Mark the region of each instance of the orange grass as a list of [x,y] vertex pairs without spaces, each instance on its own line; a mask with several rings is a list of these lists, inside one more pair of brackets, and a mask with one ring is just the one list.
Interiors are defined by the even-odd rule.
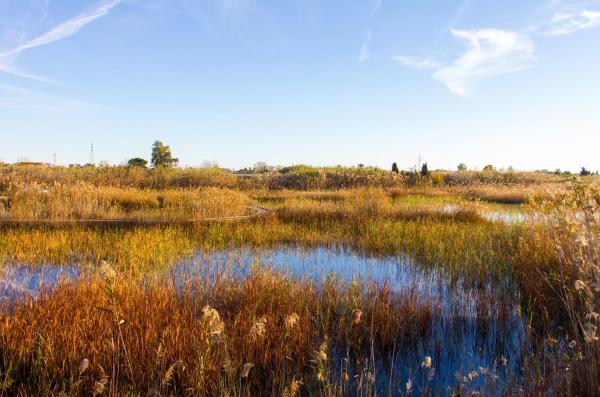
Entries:
[[[426,333],[436,306],[410,295],[401,296],[391,293],[385,286],[364,288],[356,283],[347,289],[332,280],[319,289],[307,281],[298,281],[282,275],[255,268],[247,279],[235,281],[225,278],[211,286],[199,280],[189,280],[182,289],[163,279],[145,282],[122,275],[91,276],[81,282],[63,283],[53,292],[17,306],[11,314],[4,308],[0,336],[0,372],[13,381],[6,391],[11,394],[53,394],[88,395],[100,385],[115,395],[145,393],[152,389],[166,394],[229,395],[281,394],[294,379],[303,382],[302,390],[317,392],[334,380],[320,378],[314,356],[325,342],[330,353],[321,363],[329,372],[345,358],[353,362],[373,354],[383,356],[398,343],[410,343]],[[350,373],[345,388],[356,390],[359,373]],[[81,371],[82,360],[87,360],[89,367]],[[252,367],[244,377],[244,365]]]

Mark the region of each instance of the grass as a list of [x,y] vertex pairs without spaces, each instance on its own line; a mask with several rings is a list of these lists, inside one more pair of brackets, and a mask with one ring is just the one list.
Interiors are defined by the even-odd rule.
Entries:
[[148,190],[135,188],[123,188],[110,186],[98,188],[88,183],[80,182],[73,185],[64,185],[60,184],[46,185],[33,184],[13,191],[5,205],[0,205],[0,218],[26,220],[70,220],[103,219],[136,219],[140,220],[155,219],[176,221],[231,216],[243,214],[248,200],[244,194],[236,191],[219,188]]
[[[3,306],[0,339],[0,393],[15,395],[81,395],[102,389],[104,394],[205,395],[298,394],[307,395],[374,395],[382,392],[373,379],[375,357],[379,360],[427,335],[431,320],[437,315],[435,305],[411,295],[395,294],[384,285],[347,288],[332,280],[322,286],[256,267],[248,278],[236,279],[223,275],[213,285],[202,279],[190,278],[182,290],[169,279],[149,276],[193,254],[237,247],[318,246],[345,246],[373,256],[406,256],[421,267],[436,269],[455,280],[460,280],[492,301],[500,298],[485,289],[497,282],[512,280],[518,284],[522,311],[529,320],[531,349],[522,364],[524,394],[597,395],[600,352],[598,347],[600,195],[594,186],[577,185],[572,189],[556,177],[534,174],[443,174],[435,182],[409,186],[403,178],[380,170],[296,167],[279,173],[240,178],[217,170],[177,170],[163,171],[121,169],[8,168],[0,169],[0,209],[4,217],[35,219],[176,219],[237,215],[251,202],[269,208],[270,214],[241,222],[151,226],[96,225],[40,226],[11,224],[0,226],[0,264],[73,264],[89,270],[80,282],[64,282],[37,300],[27,299],[14,307]],[[485,211],[510,211],[536,215],[535,222],[510,224],[486,220]],[[117,272],[100,271],[96,268],[106,259]],[[424,383],[413,390],[425,394],[434,392]],[[455,391],[461,395],[469,393],[460,380]],[[414,371],[430,371],[424,364]]]
[[[176,288],[171,282],[163,279],[142,285],[139,280],[104,270],[104,278],[95,273],[85,282],[61,284],[52,294],[47,294],[37,301],[24,303],[2,322],[1,357],[5,380],[12,379],[11,394],[56,394],[61,391],[71,394],[86,394],[95,389],[104,389],[112,395],[142,394],[151,389],[164,394],[224,395],[283,394],[296,380],[304,393],[339,392],[369,388],[368,368],[354,365],[362,360],[364,352],[371,350],[378,355],[395,345],[411,343],[426,333],[432,316],[431,305],[412,295],[397,296],[384,287],[354,285],[347,289],[333,279],[317,290],[310,282],[294,280],[276,273],[265,273],[257,268],[246,280],[208,283],[190,278],[185,289]],[[340,379],[330,372],[333,361],[343,372]],[[345,352],[341,359],[330,354],[334,351]],[[354,363],[340,368],[341,361]]]

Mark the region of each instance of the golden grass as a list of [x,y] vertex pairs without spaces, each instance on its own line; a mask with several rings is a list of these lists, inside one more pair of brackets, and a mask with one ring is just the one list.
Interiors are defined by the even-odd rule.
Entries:
[[[367,354],[372,341],[383,355],[395,344],[411,343],[411,335],[424,333],[433,312],[413,298],[396,296],[384,288],[344,289],[334,282],[321,288],[277,274],[253,274],[246,280],[220,279],[214,287],[193,279],[184,290],[163,279],[140,282],[152,269],[165,268],[195,252],[244,247],[343,245],[371,255],[405,255],[421,266],[445,269],[447,274],[481,286],[491,279],[515,278],[519,283],[523,309],[530,318],[538,351],[525,359],[526,391],[538,395],[550,390],[577,395],[593,395],[598,393],[598,289],[598,190],[577,189],[570,195],[560,178],[536,174],[441,174],[440,181],[409,186],[403,178],[378,170],[308,169],[243,179],[219,170],[139,170],[117,167],[105,169],[14,169],[0,169],[0,212],[5,216],[38,219],[73,219],[98,218],[167,219],[237,215],[253,200],[273,210],[268,216],[237,223],[130,227],[86,226],[56,227],[0,226],[0,263],[95,265],[106,259],[119,271],[113,286],[94,273],[82,283],[66,283],[36,302],[30,301],[17,306],[13,314],[4,310],[0,349],[0,385],[13,394],[88,394],[92,389],[124,393],[128,391],[203,395],[308,394],[342,395],[357,392],[358,385],[332,380],[331,349],[348,349],[354,359]],[[503,210],[510,206],[511,210],[547,215],[538,222],[511,225],[487,221],[481,214],[487,209]],[[347,379],[369,385],[369,371]],[[521,204],[546,200],[542,205],[524,209]]]
[[0,206],[0,218],[27,220],[71,220],[100,219],[132,219],[189,220],[240,215],[244,214],[248,199],[244,194],[237,191],[219,188],[183,189],[150,190],[134,188],[122,188],[111,186],[99,188],[85,182],[79,182],[73,185],[54,184],[49,186],[35,184],[12,189],[8,204]]
[[[384,287],[363,287],[355,283],[347,289],[333,280],[318,289],[310,283],[257,269],[246,280],[217,282],[212,287],[199,280],[189,280],[184,288],[177,288],[173,283],[163,279],[143,283],[138,279],[105,271],[103,279],[95,273],[83,282],[63,283],[52,293],[20,305],[0,322],[0,367],[6,379],[14,380],[7,390],[12,394],[52,394],[89,395],[94,388],[110,389],[113,395],[146,393],[151,388],[162,394],[225,395],[282,394],[291,384],[305,392],[323,392],[334,383],[331,372],[335,360],[348,359],[353,362],[373,354],[382,355],[397,344],[411,343],[427,332],[429,322],[435,312],[430,302],[421,301],[414,295],[396,295]],[[351,370],[335,388],[360,391],[364,370],[360,365],[355,373]],[[327,348],[345,353],[339,358],[327,355]],[[322,352],[319,364],[314,363],[315,352]]]
[[[522,291],[530,306],[536,332],[547,337],[549,354],[547,367],[540,369],[540,377],[550,367],[548,378],[555,377],[561,382],[560,386],[566,394],[579,395],[597,395],[600,391],[600,334],[597,329],[600,324],[600,247],[600,188],[583,184],[574,185],[571,194],[556,201],[547,201],[537,205],[536,209],[544,215],[544,220],[530,227],[521,239],[518,251],[516,274],[520,281]],[[557,341],[564,340],[562,347]]]

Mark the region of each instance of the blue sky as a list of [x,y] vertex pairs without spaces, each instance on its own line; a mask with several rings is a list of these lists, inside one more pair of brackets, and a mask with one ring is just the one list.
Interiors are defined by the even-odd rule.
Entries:
[[0,0],[0,160],[12,162],[22,158],[51,162],[55,153],[59,164],[88,162],[90,142],[94,142],[96,160],[117,163],[134,156],[149,157],[150,145],[156,138],[167,142],[183,165],[199,165],[208,160],[233,169],[262,161],[274,164],[354,165],[361,163],[388,168],[394,160],[404,169],[416,164],[419,155],[433,168],[455,168],[459,161],[480,168],[487,164],[522,169],[599,169],[600,161],[600,1],[447,0],[443,1],[355,0]]

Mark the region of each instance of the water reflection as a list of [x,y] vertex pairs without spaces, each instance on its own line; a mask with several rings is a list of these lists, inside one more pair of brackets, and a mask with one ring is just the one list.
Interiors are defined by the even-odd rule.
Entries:
[[[527,341],[527,322],[517,314],[518,295],[516,287],[508,280],[500,281],[496,280],[477,286],[447,277],[441,270],[423,269],[404,257],[375,258],[363,256],[349,250],[320,247],[315,249],[283,248],[272,250],[248,250],[222,251],[210,254],[200,254],[175,266],[170,273],[175,283],[182,283],[191,276],[211,280],[222,277],[245,278],[255,266],[277,270],[298,278],[307,278],[319,285],[333,274],[343,283],[359,282],[380,284],[385,283],[394,292],[401,296],[415,294],[434,305],[438,314],[431,325],[429,334],[422,337],[416,346],[399,346],[395,352],[377,362],[377,383],[381,389],[387,391],[391,386],[398,391],[405,386],[406,379],[410,378],[417,384],[425,383],[430,371],[417,370],[425,356],[432,356],[435,374],[429,382],[439,393],[449,392],[449,386],[457,384],[457,378],[467,382],[470,388],[483,387],[484,382],[493,383],[492,390],[499,392],[513,382],[518,382],[521,376],[520,368]],[[340,351],[340,360],[344,357]]]
[[[417,296],[434,306],[435,315],[426,335],[418,335],[416,344],[400,345],[386,356],[376,355],[376,384],[382,394],[398,394],[406,389],[406,380],[411,379],[418,395],[418,386],[429,383],[435,394],[448,394],[453,386],[464,381],[471,389],[486,385],[486,393],[503,394],[508,388],[520,383],[522,362],[528,339],[526,321],[517,314],[518,293],[516,286],[507,278],[503,280],[493,279],[487,283],[474,285],[446,275],[441,267],[428,269],[416,265],[405,257],[372,258],[342,248],[324,248],[303,249],[296,247],[286,247],[270,250],[256,250],[246,249],[201,253],[174,266],[166,272],[176,285],[187,287],[189,279],[200,278],[210,284],[211,280],[229,278],[243,278],[260,269],[273,269],[296,278],[307,279],[319,285],[332,276],[342,283],[385,284],[398,296]],[[74,279],[84,273],[76,267],[38,266],[8,266],[1,271],[0,296],[15,305],[23,295],[37,297],[41,289],[50,289],[62,279]],[[332,346],[336,365],[342,365],[345,352]],[[435,371],[419,369],[425,356],[430,356]]]

